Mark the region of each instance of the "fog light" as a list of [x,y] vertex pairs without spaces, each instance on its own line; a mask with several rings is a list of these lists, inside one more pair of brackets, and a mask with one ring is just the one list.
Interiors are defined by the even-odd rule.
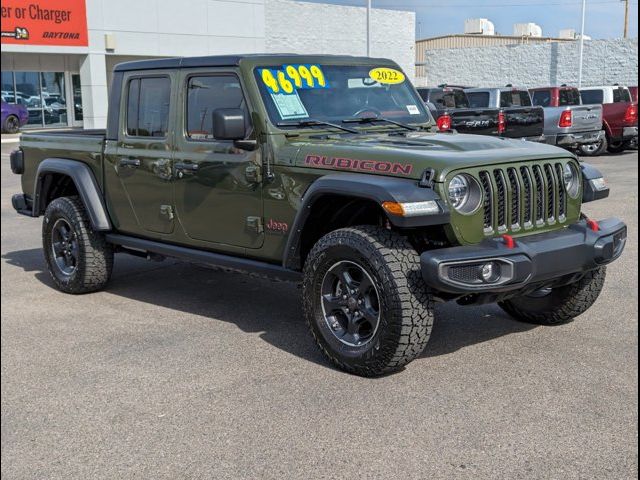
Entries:
[[499,280],[501,275],[500,269],[500,265],[494,262],[489,262],[481,266],[480,273],[481,279],[486,283],[493,283]]

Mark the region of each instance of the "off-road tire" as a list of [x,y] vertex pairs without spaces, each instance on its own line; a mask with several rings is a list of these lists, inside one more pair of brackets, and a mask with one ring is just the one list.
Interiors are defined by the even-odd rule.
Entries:
[[[78,294],[96,291],[101,289],[107,284],[112,272],[114,255],[113,246],[106,241],[103,234],[93,230],[85,209],[78,196],[60,197],[52,201],[46,209],[43,221],[42,234],[44,255],[48,271],[56,287],[65,293]],[[52,242],[54,225],[60,218],[71,227],[73,237],[77,243],[77,254],[76,267],[72,273],[65,275],[55,261]]]
[[[608,147],[608,143],[606,138],[603,138],[600,142],[593,144],[586,144],[577,146],[577,151],[580,156],[586,156],[590,157],[602,155],[606,151]],[[594,147],[597,146],[597,148]]]
[[589,272],[577,282],[564,286],[555,288],[547,295],[543,297],[537,297],[525,296],[513,298],[499,303],[500,307],[514,318],[523,322],[544,325],[555,325],[568,322],[585,312],[594,304],[602,290],[606,275],[606,267],[601,267]]
[[3,133],[4,132],[12,134],[17,133],[20,129],[20,123],[18,118],[14,115],[9,115],[5,120],[2,126]]
[[[419,256],[407,239],[386,229],[370,226],[359,226],[336,230],[324,236],[317,242],[308,256],[304,266],[303,299],[304,315],[311,332],[320,349],[338,368],[354,374],[370,377],[397,371],[421,354],[429,340],[434,318],[433,310],[434,301],[421,276]],[[326,273],[340,261],[352,262],[363,268],[373,281],[380,298],[378,329],[365,346],[349,346],[342,344],[333,336],[323,313],[321,294],[322,283]]]

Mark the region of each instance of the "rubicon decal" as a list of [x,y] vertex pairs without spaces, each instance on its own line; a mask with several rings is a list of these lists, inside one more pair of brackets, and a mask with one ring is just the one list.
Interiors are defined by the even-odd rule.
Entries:
[[314,155],[307,155],[305,159],[305,164],[316,168],[331,169],[385,173],[389,173],[403,175],[410,175],[413,168],[413,164],[405,164],[394,162],[354,159],[338,157],[330,157]]

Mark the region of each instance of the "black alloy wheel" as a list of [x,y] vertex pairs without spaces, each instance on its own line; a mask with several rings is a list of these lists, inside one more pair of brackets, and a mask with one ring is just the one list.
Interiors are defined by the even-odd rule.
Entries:
[[376,287],[371,277],[361,265],[351,261],[338,261],[326,273],[322,282],[321,293],[322,308],[325,321],[333,335],[341,342],[349,346],[362,346],[369,342],[376,334],[380,321],[380,298]]

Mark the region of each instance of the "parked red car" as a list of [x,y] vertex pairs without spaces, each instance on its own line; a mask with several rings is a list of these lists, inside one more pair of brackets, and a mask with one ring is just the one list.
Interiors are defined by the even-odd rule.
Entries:
[[579,153],[590,156],[602,153],[605,149],[612,153],[619,153],[632,147],[638,136],[638,104],[632,100],[632,95],[629,88],[617,85],[609,86],[588,87],[580,89],[582,103],[586,105],[593,104],[603,104],[603,127],[606,133],[606,138],[595,144],[584,145],[579,148]]

